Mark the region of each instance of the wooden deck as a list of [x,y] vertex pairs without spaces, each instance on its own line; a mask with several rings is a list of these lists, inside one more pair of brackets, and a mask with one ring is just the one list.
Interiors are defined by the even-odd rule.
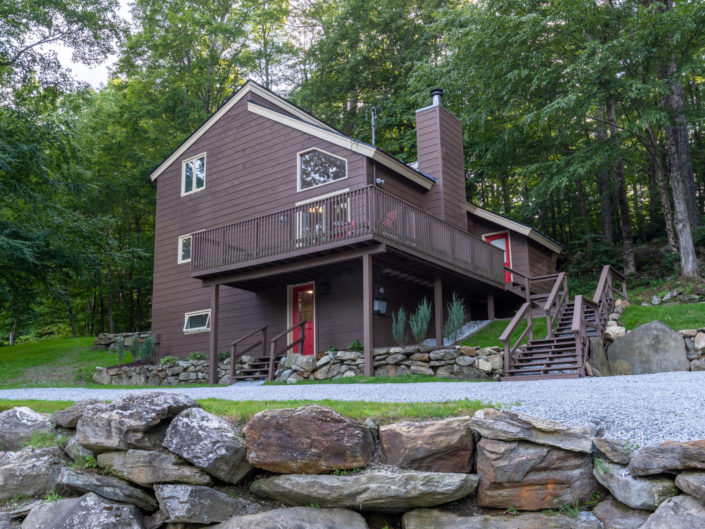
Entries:
[[192,244],[191,277],[207,280],[222,275],[298,261],[304,266],[307,259],[381,243],[388,247],[504,289],[503,252],[471,234],[457,228],[431,215],[419,208],[374,186],[367,186],[250,219],[193,233]]

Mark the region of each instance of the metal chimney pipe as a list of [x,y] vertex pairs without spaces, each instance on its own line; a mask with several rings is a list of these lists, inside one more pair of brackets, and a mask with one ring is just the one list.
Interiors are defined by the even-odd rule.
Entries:
[[441,101],[443,93],[443,90],[439,88],[436,88],[431,90],[431,94],[433,103],[433,106],[441,106]]

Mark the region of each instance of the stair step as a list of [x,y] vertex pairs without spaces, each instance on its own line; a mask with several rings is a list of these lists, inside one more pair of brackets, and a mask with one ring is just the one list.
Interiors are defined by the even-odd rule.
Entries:
[[517,374],[519,375],[502,376],[499,381],[534,381],[538,380],[559,379],[575,379],[581,376],[577,373],[566,373],[564,374],[552,374],[530,375],[525,375]]
[[513,368],[506,371],[510,374],[527,373],[538,373],[547,374],[546,371],[565,371],[576,370],[580,367],[576,364],[572,365],[566,365],[559,367],[555,366],[551,367],[543,366],[528,366],[524,369],[518,368],[520,369]]

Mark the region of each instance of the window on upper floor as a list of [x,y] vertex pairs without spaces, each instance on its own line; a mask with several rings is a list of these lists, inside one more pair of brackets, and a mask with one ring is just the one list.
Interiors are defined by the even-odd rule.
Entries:
[[183,332],[186,334],[190,334],[202,332],[208,332],[210,329],[210,318],[211,312],[209,308],[205,310],[203,310],[185,313],[185,320]]
[[183,163],[182,178],[182,196],[198,191],[205,188],[206,168],[206,155],[204,153],[184,161]]
[[312,149],[298,153],[298,175],[297,190],[302,191],[343,179],[347,178],[347,160],[318,149]]
[[184,235],[179,237],[178,244],[178,264],[186,263],[191,261],[191,244],[192,238],[190,234],[188,235]]

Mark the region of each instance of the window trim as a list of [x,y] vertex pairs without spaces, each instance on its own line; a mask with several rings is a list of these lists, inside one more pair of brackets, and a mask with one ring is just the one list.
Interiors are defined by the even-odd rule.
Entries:
[[[188,158],[182,161],[181,189],[181,196],[183,197],[204,190],[206,187],[206,175],[207,171],[206,168],[207,164],[206,155],[206,151],[199,154]],[[187,163],[202,157],[203,159],[203,173],[204,177],[203,179],[204,185],[200,188],[195,188],[195,178],[194,181],[194,188],[190,191],[186,192],[184,191],[185,185],[185,168]]]
[[[297,193],[308,191],[348,179],[349,175],[348,168],[348,162],[347,158],[342,157],[320,148],[316,147],[311,147],[298,152],[297,153],[297,179],[296,183],[297,187]],[[345,177],[334,180],[303,189],[301,187],[301,155],[315,150],[331,156],[345,162]]]
[[[211,324],[211,309],[197,310],[199,311],[186,312],[184,315],[184,324],[183,331],[186,335],[210,332]],[[206,324],[206,327],[202,327],[191,329],[187,329],[188,319],[193,316],[197,316],[207,314],[208,316]]]
[[183,255],[182,247],[184,239],[190,239],[192,242],[192,235],[191,233],[179,236],[178,243],[177,264],[191,263],[191,255],[192,247],[190,250],[190,255],[189,259],[182,259],[182,253]]

